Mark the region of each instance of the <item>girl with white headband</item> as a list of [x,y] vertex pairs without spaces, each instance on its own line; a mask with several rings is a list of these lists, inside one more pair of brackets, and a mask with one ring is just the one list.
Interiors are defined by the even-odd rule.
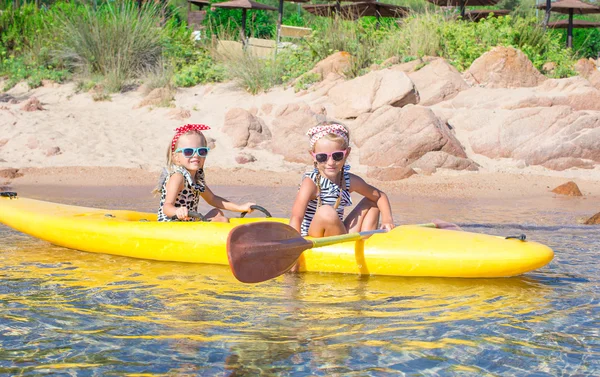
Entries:
[[[336,122],[323,122],[307,131],[311,148],[309,152],[314,164],[314,171],[305,174],[293,205],[290,225],[304,236],[321,237],[376,229],[381,215],[381,224],[380,228],[390,230],[394,228],[390,204],[387,195],[378,189],[368,184],[361,178],[349,172],[349,167],[346,162],[351,150],[349,146],[349,130],[343,125]],[[357,192],[364,197],[344,220],[344,207],[352,205],[350,192]]]

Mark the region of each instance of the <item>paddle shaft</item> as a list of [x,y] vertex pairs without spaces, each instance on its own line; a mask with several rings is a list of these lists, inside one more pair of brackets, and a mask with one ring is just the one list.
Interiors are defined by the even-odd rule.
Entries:
[[[312,239],[310,240],[313,244],[312,248],[322,247],[339,243],[349,242],[358,240],[366,238],[374,234],[382,233],[386,233],[388,231],[384,229],[380,229],[376,230],[373,230],[354,233],[345,234]],[[427,223],[425,224],[418,224],[418,226],[423,227],[436,228],[436,225],[433,223]]]
[[345,234],[320,238],[311,239],[312,244],[312,248],[316,248],[345,242],[349,242],[358,240],[363,239],[371,235],[379,233],[384,233],[388,231],[385,229],[380,229],[376,230],[373,230],[354,233]]

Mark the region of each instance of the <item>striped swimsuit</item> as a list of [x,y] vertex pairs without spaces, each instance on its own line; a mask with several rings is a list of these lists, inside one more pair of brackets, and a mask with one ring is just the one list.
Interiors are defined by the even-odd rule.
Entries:
[[[340,187],[327,178],[321,175],[320,182],[316,183],[316,179],[319,171],[315,168],[313,171],[305,174],[303,178],[309,177],[315,184],[320,184],[321,191],[320,193],[322,205],[327,205],[334,206],[340,194]],[[336,211],[341,221],[343,221],[344,211],[344,207],[352,205],[352,202],[349,190],[350,184],[349,165],[345,165],[343,169],[343,174],[345,181],[346,190],[343,190],[340,203]],[[308,230],[316,212],[318,204],[318,200],[316,199],[309,201],[301,225],[301,236],[308,236]]]

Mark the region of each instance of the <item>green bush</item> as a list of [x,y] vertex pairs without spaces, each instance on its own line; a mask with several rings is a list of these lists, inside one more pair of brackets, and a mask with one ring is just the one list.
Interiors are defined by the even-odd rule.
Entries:
[[286,83],[302,75],[313,68],[316,62],[315,57],[308,48],[306,44],[302,44],[296,47],[291,47],[279,50],[276,57],[277,64],[279,65],[281,77],[280,83]]
[[217,56],[220,62],[225,66],[230,77],[242,88],[252,94],[257,94],[265,91],[281,83],[281,68],[273,58],[267,58],[259,57],[247,52],[224,51]]
[[175,86],[180,87],[188,87],[211,82],[218,82],[223,81],[226,77],[226,68],[221,64],[214,62],[208,53],[206,51],[195,63],[183,66],[174,76],[173,78]]
[[139,11],[135,2],[123,2],[118,4],[105,3],[95,9],[88,5],[82,5],[79,12],[56,14],[57,22],[60,26],[56,30],[59,36],[57,43],[57,55],[66,61],[72,68],[89,73],[99,73],[106,77],[108,90],[119,91],[126,81],[138,77],[144,72],[157,66],[161,60],[162,51],[160,23],[160,8],[149,2],[144,3],[143,8]]
[[[600,30],[596,28],[594,29],[573,29],[573,50],[578,57],[593,58],[598,58],[600,51]],[[566,30],[561,30],[560,33],[561,39],[565,44],[566,38]]]
[[43,80],[51,80],[59,83],[64,81],[71,76],[67,70],[62,69],[58,69],[51,66],[33,66],[27,65],[21,57],[10,57],[8,58],[0,59],[0,77],[5,76],[8,78],[4,84],[4,88],[1,90],[8,90],[21,81],[26,80],[28,85],[33,88],[41,86]]

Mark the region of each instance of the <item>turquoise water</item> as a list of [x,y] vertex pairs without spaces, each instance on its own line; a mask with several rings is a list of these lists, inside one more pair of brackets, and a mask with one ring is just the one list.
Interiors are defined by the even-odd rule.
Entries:
[[[394,212],[421,223],[437,216],[460,222],[466,230],[502,235],[526,233],[529,239],[545,243],[557,252],[552,264],[521,277],[502,279],[448,279],[369,277],[328,274],[290,275],[257,285],[238,284],[226,267],[156,262],[80,252],[57,247],[0,226],[0,375],[105,376],[480,376],[600,376],[600,286],[598,254],[600,250],[600,227],[578,226],[577,219],[589,210],[590,202],[549,198],[519,202],[427,200],[395,198]],[[152,197],[125,198],[111,205],[145,209],[153,205]],[[265,206],[277,215],[286,215],[285,208],[275,195]],[[71,203],[106,206],[106,199],[70,199]]]

